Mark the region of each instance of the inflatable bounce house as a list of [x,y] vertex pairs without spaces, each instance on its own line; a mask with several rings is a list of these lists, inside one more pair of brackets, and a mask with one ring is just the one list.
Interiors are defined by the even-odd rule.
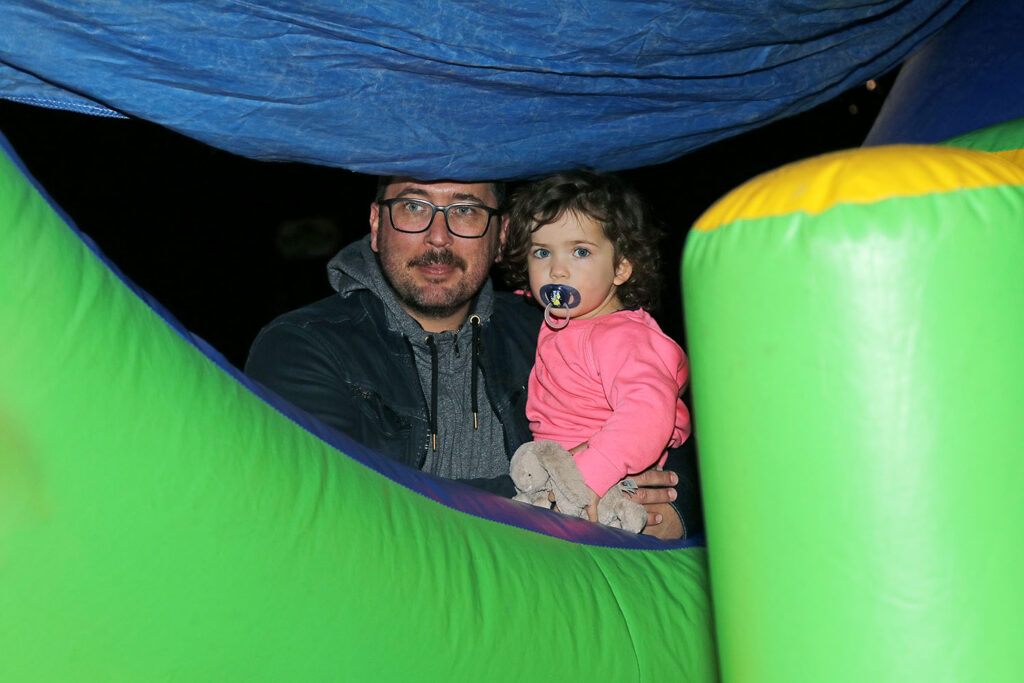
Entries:
[[6,144],[0,174],[0,681],[586,680],[591,681],[1016,681],[1024,672],[1020,546],[1014,540],[1024,484],[1018,449],[1024,441],[1024,124],[1016,40],[1024,23],[1021,5],[989,1],[633,3],[520,2],[384,3],[341,9],[327,2],[167,3],[146,6],[12,1],[0,9],[0,97],[94,114],[146,118],[235,153],[429,177],[516,178],[579,165],[614,170],[653,163],[807,108],[909,59],[866,147],[804,160],[750,180],[711,206],[689,234],[682,266],[707,538],[665,543],[531,508],[398,466],[261,392],[118,272],[32,179]]

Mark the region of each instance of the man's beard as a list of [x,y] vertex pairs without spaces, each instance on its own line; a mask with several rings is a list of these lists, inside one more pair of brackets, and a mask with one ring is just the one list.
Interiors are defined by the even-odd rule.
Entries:
[[467,282],[467,263],[447,249],[427,252],[406,262],[405,267],[410,270],[420,267],[439,265],[451,266],[462,271],[462,279],[443,291],[440,300],[426,301],[420,287],[403,270],[392,274],[386,264],[381,263],[381,270],[400,303],[412,311],[427,318],[448,318],[474,297],[482,284]]

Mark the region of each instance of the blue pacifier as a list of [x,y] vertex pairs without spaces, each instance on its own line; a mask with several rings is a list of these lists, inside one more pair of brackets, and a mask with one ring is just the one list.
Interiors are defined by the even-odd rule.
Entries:
[[568,311],[578,306],[581,300],[581,296],[577,290],[567,285],[555,284],[548,284],[541,287],[539,292],[540,298],[545,307],[544,318],[546,323],[554,329],[562,329],[568,324],[570,316],[568,315],[564,318],[556,318],[550,314],[553,309],[564,309]]

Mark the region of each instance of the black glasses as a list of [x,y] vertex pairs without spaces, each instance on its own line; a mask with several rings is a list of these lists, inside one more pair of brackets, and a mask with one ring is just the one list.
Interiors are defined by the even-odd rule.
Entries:
[[388,207],[391,224],[395,230],[406,233],[420,233],[428,230],[437,212],[443,212],[448,231],[457,236],[464,238],[480,238],[486,234],[492,217],[501,214],[498,210],[481,204],[461,202],[450,204],[446,206],[438,206],[426,200],[403,197],[379,200],[378,204]]

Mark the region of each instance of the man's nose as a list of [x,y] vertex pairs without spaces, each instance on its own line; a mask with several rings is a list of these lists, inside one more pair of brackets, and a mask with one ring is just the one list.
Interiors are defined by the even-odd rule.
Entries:
[[435,211],[427,230],[425,234],[425,241],[429,244],[436,247],[442,247],[450,245],[452,241],[452,234],[448,231],[445,217],[442,211]]

